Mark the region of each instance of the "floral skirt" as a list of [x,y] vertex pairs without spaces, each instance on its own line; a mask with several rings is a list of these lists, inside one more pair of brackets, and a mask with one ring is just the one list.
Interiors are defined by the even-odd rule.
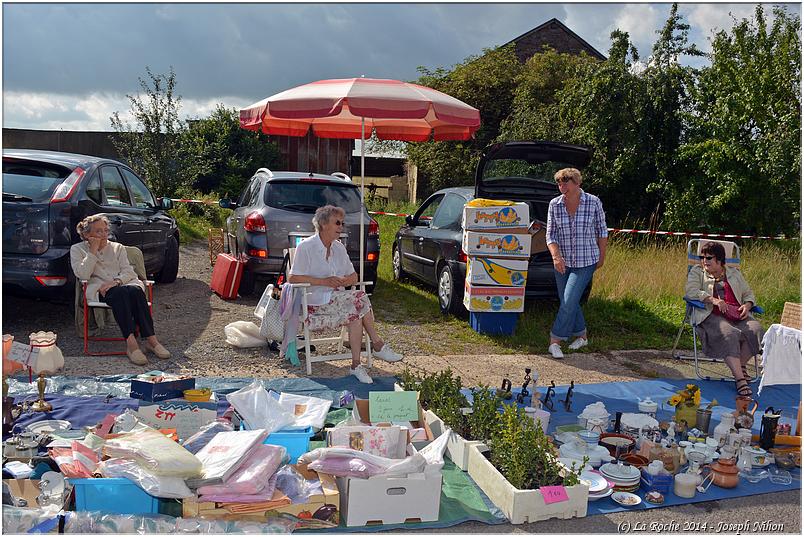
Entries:
[[305,321],[310,331],[315,332],[337,329],[365,316],[370,311],[371,307],[368,295],[362,290],[334,290],[330,300],[327,304],[315,306],[308,306],[307,315]]

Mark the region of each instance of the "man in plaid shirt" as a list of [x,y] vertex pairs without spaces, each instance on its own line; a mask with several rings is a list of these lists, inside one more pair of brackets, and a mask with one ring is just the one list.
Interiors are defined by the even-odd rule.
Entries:
[[586,325],[580,303],[581,296],[591,280],[595,270],[604,264],[608,233],[602,204],[599,198],[582,190],[580,186],[582,179],[580,171],[574,168],[564,168],[554,175],[562,195],[551,200],[548,211],[547,228],[547,245],[553,260],[560,307],[551,330],[548,350],[555,359],[562,359],[563,355],[560,344],[571,336],[577,337],[568,347],[574,351],[588,345]]

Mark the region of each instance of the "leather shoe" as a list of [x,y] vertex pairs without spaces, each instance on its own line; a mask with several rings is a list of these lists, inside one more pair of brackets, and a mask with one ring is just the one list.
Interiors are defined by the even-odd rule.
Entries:
[[132,351],[127,350],[127,355],[129,359],[133,364],[138,365],[147,365],[148,362],[147,358],[139,348]]
[[171,356],[171,354],[161,343],[156,345],[155,347],[151,346],[147,341],[142,344],[146,351],[151,352],[161,359],[169,359]]

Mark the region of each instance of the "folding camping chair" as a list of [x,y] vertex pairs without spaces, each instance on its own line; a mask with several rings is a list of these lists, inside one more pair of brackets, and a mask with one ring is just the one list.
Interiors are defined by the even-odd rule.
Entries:
[[[106,313],[111,313],[111,308],[106,302],[89,300],[86,293],[88,280],[76,280],[76,321],[78,325],[83,320],[82,330],[84,346],[84,354],[92,356],[109,356],[126,355],[126,351],[94,352],[89,350],[89,341],[100,341],[104,342],[115,341],[126,341],[121,337],[103,337],[96,335],[91,335],[89,325],[91,321],[95,322],[99,333],[105,326],[107,318]],[[127,257],[139,279],[145,283],[147,302],[152,315],[153,313],[153,286],[155,282],[147,279],[143,255],[139,248],[131,246],[126,246]],[[92,316],[89,315],[92,308]]]
[[[699,354],[697,326],[692,319],[692,314],[695,309],[705,309],[705,304],[697,300],[690,300],[684,297],[686,305],[685,314],[675,340],[672,352],[673,358],[683,360],[694,360],[695,372],[697,377],[702,380],[733,380],[733,378],[723,376],[715,377],[701,374],[700,362],[719,363],[724,363],[724,360],[709,358],[703,354],[703,349]],[[729,241],[717,241],[709,239],[691,239],[687,245],[687,273],[700,263],[701,257],[700,253],[703,245],[709,242],[719,243],[724,247],[726,255],[726,266],[739,269],[741,260],[739,247],[736,243]],[[693,355],[684,355],[677,351],[679,342],[687,326],[691,329],[693,341]],[[753,372],[750,376],[749,383],[756,382],[760,376],[758,355],[754,355],[753,360]],[[765,312],[761,307],[754,305],[750,312],[760,314]]]
[[[308,307],[309,290],[310,284],[293,284],[294,287],[302,291],[301,301],[301,321],[302,333],[297,339],[297,349],[304,348],[306,369],[307,375],[312,375],[312,363],[319,362],[352,359],[351,351],[344,353],[344,336],[348,333],[346,325],[342,325],[338,336],[322,337],[313,337],[310,332],[308,326],[304,321]],[[370,338],[364,329],[363,334],[363,340],[366,350],[361,352],[366,358],[366,365],[369,369],[372,364],[372,352]],[[321,345],[337,343],[337,354],[315,354],[313,349]],[[295,253],[295,247],[284,251],[288,259],[286,275],[289,275]],[[359,288],[365,290],[366,286],[373,282],[358,282],[349,288],[353,289]]]

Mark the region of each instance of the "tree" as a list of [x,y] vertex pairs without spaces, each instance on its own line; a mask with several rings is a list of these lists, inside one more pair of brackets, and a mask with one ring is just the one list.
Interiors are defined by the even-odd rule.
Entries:
[[237,109],[228,109],[220,103],[209,117],[191,121],[188,128],[181,137],[182,152],[187,159],[187,172],[192,182],[193,187],[205,193],[215,191],[221,196],[233,196],[240,192],[257,169],[263,167],[276,169],[281,166],[281,159],[278,147],[264,134],[240,128]]
[[181,155],[179,137],[186,127],[179,119],[181,96],[175,94],[176,76],[172,67],[167,75],[155,74],[146,66],[147,80],[138,77],[141,91],[145,94],[127,95],[131,106],[130,112],[135,124],[134,128],[127,122],[123,122],[118,112],[114,112],[110,119],[112,128],[117,132],[112,137],[112,142],[124,161],[142,176],[157,195],[175,195],[187,182]]
[[679,161],[685,170],[685,181],[677,183],[668,196],[667,220],[678,225],[684,224],[717,231],[755,232],[761,234],[798,233],[800,229],[801,147],[801,58],[800,19],[781,8],[774,8],[774,20],[769,29],[761,4],[756,10],[753,20],[743,19],[734,25],[730,32],[719,31],[712,42],[711,67],[703,68],[695,94],[695,107],[689,118],[689,136],[680,149]]

